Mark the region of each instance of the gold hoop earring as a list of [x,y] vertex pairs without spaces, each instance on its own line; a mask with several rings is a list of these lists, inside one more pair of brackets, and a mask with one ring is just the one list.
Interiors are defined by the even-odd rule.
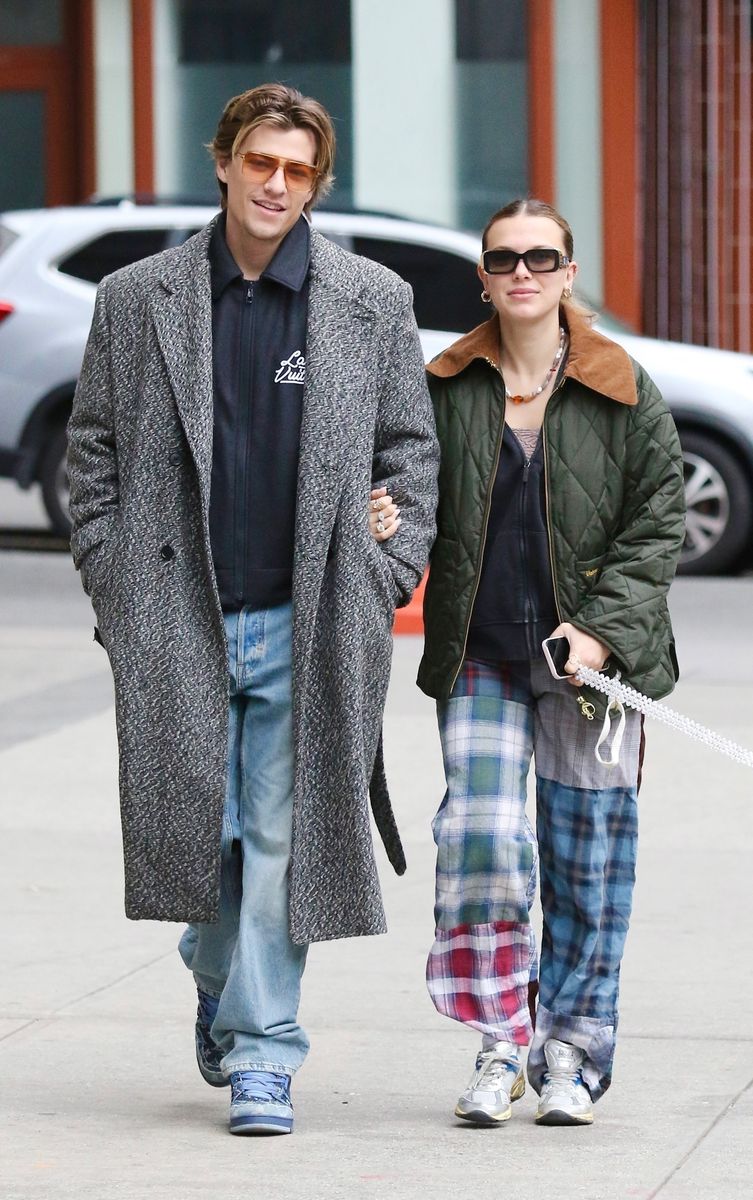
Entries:
[[562,297],[563,300],[569,300],[572,296],[572,288],[567,287],[563,290]]
[[485,304],[491,303],[491,297],[489,293],[484,289],[481,293],[481,298],[482,302],[487,303]]

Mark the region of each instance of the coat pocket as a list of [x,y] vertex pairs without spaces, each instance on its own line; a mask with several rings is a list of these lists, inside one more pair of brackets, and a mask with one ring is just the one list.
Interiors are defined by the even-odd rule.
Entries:
[[587,593],[599,579],[606,556],[606,554],[602,554],[591,559],[583,560],[577,560],[575,564],[576,577],[579,591],[582,594]]
[[386,594],[390,608],[390,617],[399,599],[399,588],[391,569],[387,556],[378,543],[370,535],[368,561],[374,563],[374,572],[381,582],[382,587],[386,590]]

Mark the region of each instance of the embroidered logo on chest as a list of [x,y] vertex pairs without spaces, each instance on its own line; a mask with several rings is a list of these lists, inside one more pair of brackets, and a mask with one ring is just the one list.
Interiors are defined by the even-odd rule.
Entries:
[[305,382],[305,359],[301,351],[295,350],[287,360],[282,360],[275,374],[274,379],[274,383],[290,383],[303,385]]

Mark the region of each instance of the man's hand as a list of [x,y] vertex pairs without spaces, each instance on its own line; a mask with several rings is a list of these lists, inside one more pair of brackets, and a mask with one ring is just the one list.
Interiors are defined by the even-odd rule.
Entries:
[[383,487],[371,491],[369,505],[369,525],[372,534],[377,541],[386,541],[394,535],[401,524],[400,511],[387,493],[387,489]]
[[[565,666],[565,672],[569,675],[575,675],[581,665],[599,672],[604,666],[609,656],[609,649],[597,639],[578,629],[568,622],[563,622],[552,632],[551,637],[566,637],[570,645],[570,655]],[[567,681],[574,686],[582,686],[573,678]]]

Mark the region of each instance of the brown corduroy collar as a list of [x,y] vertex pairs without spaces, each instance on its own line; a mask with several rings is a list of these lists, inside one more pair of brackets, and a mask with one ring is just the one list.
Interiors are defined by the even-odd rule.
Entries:
[[[569,350],[563,377],[577,380],[590,389],[606,397],[627,405],[635,405],[638,400],[636,384],[631,361],[624,349],[592,328],[587,320],[571,312],[560,316],[569,330]],[[499,369],[500,345],[500,333],[498,319],[494,316],[454,343],[427,366],[427,372],[441,378],[448,378],[458,374],[475,359],[483,359]]]

